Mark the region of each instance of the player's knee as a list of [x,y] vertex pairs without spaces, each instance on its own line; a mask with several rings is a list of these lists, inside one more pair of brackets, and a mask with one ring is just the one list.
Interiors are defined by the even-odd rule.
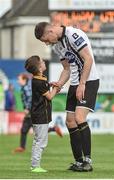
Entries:
[[72,128],[76,126],[76,122],[72,119],[66,119],[66,124],[67,128]]
[[79,115],[76,115],[75,117],[77,124],[79,124],[85,122],[87,120],[85,118]]

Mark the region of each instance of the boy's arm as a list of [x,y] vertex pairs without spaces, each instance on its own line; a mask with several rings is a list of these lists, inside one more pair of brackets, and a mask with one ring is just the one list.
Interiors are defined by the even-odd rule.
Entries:
[[49,100],[50,100],[55,96],[57,92],[57,88],[55,87],[53,87],[52,91],[48,91],[42,95],[44,96]]

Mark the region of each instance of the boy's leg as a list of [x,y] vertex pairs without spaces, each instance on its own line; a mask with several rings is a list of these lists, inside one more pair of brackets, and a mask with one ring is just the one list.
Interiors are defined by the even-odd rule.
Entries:
[[34,126],[33,124],[34,138],[32,148],[32,152],[31,163],[31,167],[33,168],[40,167],[40,165],[42,153],[44,149],[47,145],[48,141],[48,124],[35,124]]

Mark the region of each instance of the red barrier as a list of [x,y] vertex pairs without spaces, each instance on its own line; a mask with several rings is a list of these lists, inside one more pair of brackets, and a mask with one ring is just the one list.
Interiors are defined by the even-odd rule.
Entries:
[[16,134],[20,133],[20,130],[22,126],[22,122],[24,117],[24,113],[20,112],[9,112],[9,115],[8,120],[9,118],[8,123],[8,134]]

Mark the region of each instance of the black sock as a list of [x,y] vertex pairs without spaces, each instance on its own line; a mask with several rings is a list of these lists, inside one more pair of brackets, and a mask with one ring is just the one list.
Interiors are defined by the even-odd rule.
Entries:
[[73,154],[74,157],[76,161],[81,162],[83,162],[82,154],[82,150],[81,137],[80,132],[78,128],[79,127],[74,127],[76,128],[68,128],[68,129],[70,136],[70,141]]
[[85,122],[78,125],[78,126],[80,130],[82,141],[81,139],[82,145],[83,153],[85,157],[91,158],[91,132],[87,122]]

